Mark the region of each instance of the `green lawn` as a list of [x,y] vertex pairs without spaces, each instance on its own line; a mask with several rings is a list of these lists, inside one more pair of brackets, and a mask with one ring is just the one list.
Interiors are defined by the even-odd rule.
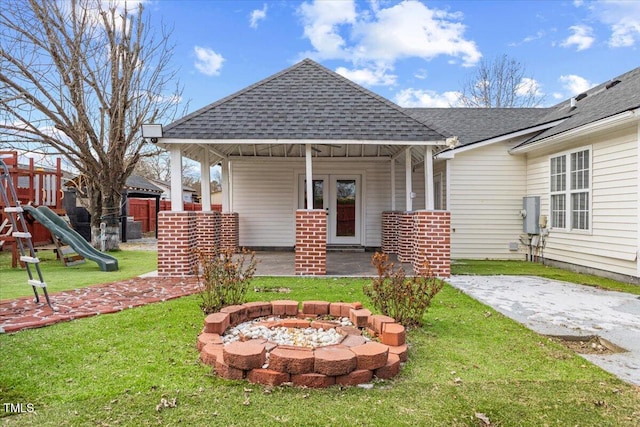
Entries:
[[[36,412],[10,415],[0,409],[0,423],[12,426],[108,425],[129,426],[167,425],[278,426],[483,426],[477,414],[484,414],[494,426],[638,426],[640,422],[640,389],[624,383],[561,346],[555,344],[448,286],[435,298],[424,327],[410,331],[408,339],[410,345],[409,360],[394,381],[377,382],[373,389],[335,387],[319,390],[284,387],[267,388],[240,381],[228,381],[212,376],[210,368],[199,363],[195,342],[203,321],[198,295],[18,333],[0,335],[0,403],[31,403]],[[297,300],[364,301],[361,279],[256,278],[251,286],[264,292],[249,292],[250,300],[292,299]],[[177,405],[156,410],[163,398],[170,403],[175,397]],[[263,291],[282,287],[291,289],[290,294]]]
[[[40,251],[37,256],[41,259],[41,268],[50,293],[131,278],[157,269],[157,251],[119,251],[111,252],[119,261],[119,272],[101,272],[97,264],[87,260],[84,264],[65,268],[52,251]],[[452,264],[452,274],[503,275],[534,275],[564,281],[631,293],[640,295],[640,286],[633,285],[599,277],[575,273],[563,269],[548,267],[538,263],[519,261],[473,260],[455,260]],[[27,285],[27,272],[23,269],[14,269],[10,268],[11,256],[8,251],[0,252],[0,300],[33,295],[31,287]]]
[[[60,260],[56,259],[54,251],[38,251],[41,269],[49,293],[78,288],[136,277],[140,275],[157,269],[157,251],[116,251],[108,253],[118,258],[119,270],[112,272],[102,272],[97,264],[89,260],[82,264],[74,266],[65,267]],[[27,283],[28,278],[27,270],[20,268],[11,268],[11,252],[5,251],[0,253],[0,299],[9,299],[24,296],[33,296],[33,290]],[[35,268],[31,269],[37,279]]]

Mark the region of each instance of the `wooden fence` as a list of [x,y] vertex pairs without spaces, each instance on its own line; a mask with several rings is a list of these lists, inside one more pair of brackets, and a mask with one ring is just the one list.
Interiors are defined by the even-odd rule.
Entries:
[[[142,232],[150,232],[156,230],[156,199],[130,198],[128,200],[129,207],[128,214],[134,218],[134,221],[140,221],[142,224]],[[184,211],[201,211],[202,207],[200,203],[192,203],[184,202]],[[171,210],[171,202],[166,200],[160,200],[160,211],[167,210]],[[222,208],[220,204],[211,204],[211,210],[221,212]]]

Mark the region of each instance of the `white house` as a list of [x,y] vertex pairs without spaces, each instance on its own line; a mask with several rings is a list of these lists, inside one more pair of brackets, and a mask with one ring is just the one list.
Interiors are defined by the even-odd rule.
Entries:
[[[524,121],[512,114],[528,113],[521,109],[415,109],[413,114],[438,126],[455,130],[461,141],[459,147],[436,154],[435,171],[442,174],[444,205],[451,213],[451,252],[453,258],[467,258],[520,259],[531,250],[533,255],[549,263],[638,283],[640,279],[640,262],[638,255],[640,244],[640,154],[640,68],[637,68],[550,108],[540,109]],[[539,215],[533,223],[544,222],[540,235],[523,236],[523,197],[539,198]],[[502,119],[502,123],[511,123],[512,130],[493,128]],[[528,237],[532,237],[533,248],[528,247]]]
[[[638,250],[640,238],[639,167],[640,68],[548,109],[404,109],[308,59],[166,126],[158,142],[172,154],[172,184],[178,188],[182,155],[200,162],[202,167],[203,196],[209,194],[209,165],[221,164],[223,182],[222,223],[232,224],[235,245],[258,248],[294,248],[300,259],[315,258],[303,254],[308,236],[300,235],[303,221],[323,219],[322,242],[313,241],[320,253],[328,247],[345,245],[388,250],[417,265],[428,259],[442,275],[448,275],[448,265],[440,258],[540,259],[620,275],[634,282],[640,277]],[[181,199],[172,197],[172,212],[182,212]],[[300,274],[320,274],[312,268],[298,270]],[[431,227],[446,224],[446,234]]]

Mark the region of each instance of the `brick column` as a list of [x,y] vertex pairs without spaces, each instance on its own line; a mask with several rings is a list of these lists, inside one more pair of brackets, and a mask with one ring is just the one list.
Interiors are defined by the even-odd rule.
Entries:
[[386,211],[382,213],[382,233],[381,248],[384,253],[391,254],[398,254],[399,226],[400,218],[403,212],[395,211]]
[[196,247],[197,242],[196,225],[196,217],[195,212],[177,211],[161,211],[158,215],[158,275],[164,277],[192,275],[194,272],[197,259],[192,249]]
[[432,273],[438,277],[450,277],[450,212],[446,211],[423,211],[414,212],[415,253],[413,261],[413,268],[416,273],[423,273],[427,271],[426,263],[430,265]]
[[397,253],[398,261],[404,263],[413,261],[414,241],[414,229],[413,212],[406,211],[399,214],[398,231],[398,248]]
[[296,238],[295,271],[296,275],[326,275],[326,248],[327,216],[326,211],[322,209],[315,210],[296,210]]
[[230,250],[237,251],[239,247],[239,217],[238,213],[233,212],[229,213],[222,213],[220,223],[220,250]]
[[198,249],[211,256],[211,254],[220,247],[220,234],[221,214],[215,211],[209,212],[196,211],[196,225],[197,245]]

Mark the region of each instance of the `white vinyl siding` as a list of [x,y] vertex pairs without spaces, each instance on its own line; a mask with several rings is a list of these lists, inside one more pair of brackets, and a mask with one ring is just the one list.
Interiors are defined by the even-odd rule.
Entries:
[[[239,241],[241,246],[254,247],[293,247],[295,243],[295,212],[298,207],[298,176],[305,171],[304,158],[298,161],[273,159],[264,160],[236,159],[232,161],[233,211],[239,213]],[[381,220],[382,212],[391,208],[390,173],[390,162],[380,161],[333,161],[326,159],[313,159],[313,175],[331,174],[336,175],[360,175],[363,219],[361,233],[363,246],[379,247],[381,243]]]
[[509,243],[518,242],[522,229],[522,219],[519,214],[522,207],[522,199],[526,194],[525,159],[521,156],[511,156],[507,150],[514,144],[496,143],[457,154],[453,159],[446,161],[450,169],[448,173],[448,188],[450,192],[447,196],[448,208],[451,212],[451,251],[453,259],[524,259],[524,253],[509,250]]
[[[440,182],[440,207],[438,207],[438,202],[439,201],[435,200],[435,210],[447,210],[447,182],[446,161],[440,161],[434,162],[434,184],[438,178]],[[435,195],[436,189],[434,189],[434,197]]]
[[293,247],[295,240],[295,215],[297,196],[295,189],[293,165],[289,163],[281,164],[270,162],[233,161],[231,170],[232,200],[233,211],[239,213],[239,242],[241,246],[258,247]]
[[[638,125],[632,124],[618,130],[597,136],[583,138],[576,142],[573,147],[565,147],[569,151],[579,151],[588,143],[591,147],[591,175],[590,179],[591,225],[590,232],[570,232],[566,230],[551,229],[544,252],[544,258],[634,276],[638,275],[637,259],[638,253],[638,191],[639,187],[638,166]],[[557,154],[546,153],[536,156],[530,155],[527,165],[528,180],[527,193],[541,195],[541,212],[553,213],[549,195],[551,172],[549,158]]]

